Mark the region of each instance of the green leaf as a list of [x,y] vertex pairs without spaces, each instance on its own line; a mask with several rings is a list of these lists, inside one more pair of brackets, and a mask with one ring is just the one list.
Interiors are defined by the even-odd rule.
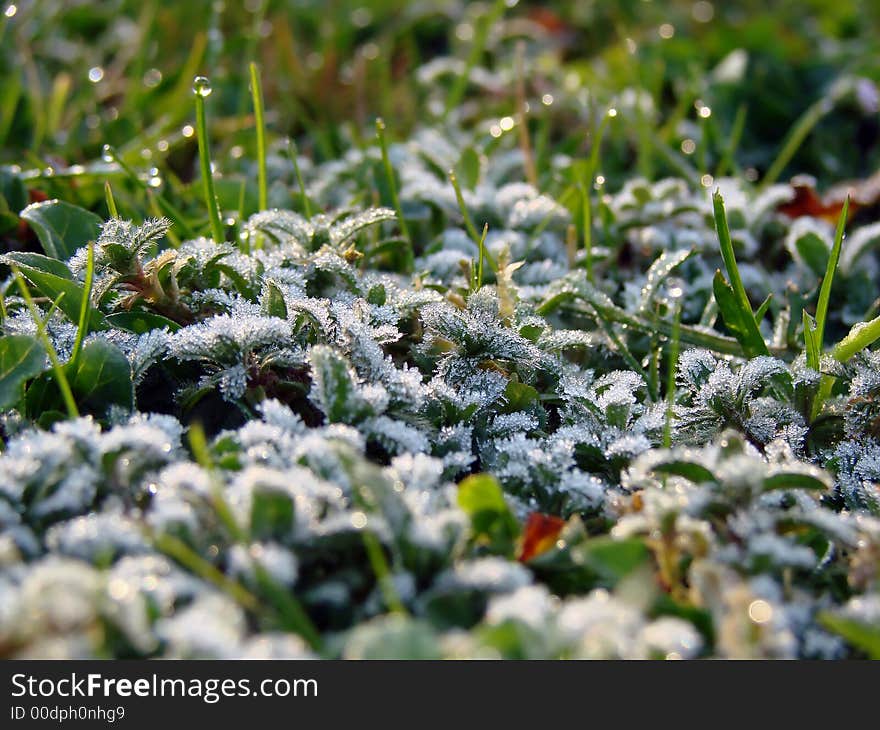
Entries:
[[588,541],[572,552],[577,563],[587,566],[599,576],[606,585],[612,587],[624,577],[649,560],[651,553],[640,538],[632,538],[617,540],[610,537],[600,537]]
[[257,540],[277,540],[289,537],[294,522],[294,503],[289,494],[276,490],[259,488],[254,491],[252,502],[250,522],[251,538]]
[[829,256],[829,250],[825,242],[815,232],[809,231],[799,237],[795,242],[795,248],[803,261],[819,278],[823,275],[827,267]]
[[847,195],[838,221],[833,244],[825,273],[821,286],[817,304],[815,337],[817,346],[821,351],[824,341],[824,333],[831,293],[832,284],[840,255],[849,206],[849,196]]
[[789,470],[781,467],[779,470],[766,477],[763,482],[763,487],[765,491],[777,489],[804,489],[820,491],[828,491],[834,485],[828,475],[818,469],[800,470]]
[[[54,301],[63,293],[64,295],[58,306],[74,324],[78,323],[83,299],[85,295],[83,286],[72,280],[59,275],[33,266],[20,264],[18,267],[24,277],[45,296]],[[89,316],[89,330],[102,330],[107,328],[106,320],[100,311],[92,307]],[[5,258],[10,259],[11,254]]]
[[27,221],[36,233],[46,253],[53,258],[67,260],[76,250],[97,239],[100,234],[102,221],[98,216],[87,210],[63,201],[52,200],[29,205],[21,213],[21,217]]
[[102,339],[89,341],[83,348],[79,358],[74,367],[66,366],[67,374],[78,405],[89,411],[103,413],[110,404],[131,408],[133,404],[133,389],[130,364],[125,356],[117,347]]
[[505,394],[506,404],[501,410],[506,413],[514,413],[525,409],[540,400],[540,394],[536,389],[527,384],[511,380],[505,388]]
[[868,347],[880,337],[880,315],[869,322],[856,323],[849,332],[833,349],[832,356],[840,362],[845,362],[862,350]]
[[17,218],[19,213],[27,205],[28,197],[27,190],[20,176],[7,169],[2,169],[0,172],[0,196],[5,203],[8,210],[15,214]]
[[457,168],[459,177],[462,181],[466,189],[472,190],[476,187],[480,179],[481,169],[480,154],[472,147],[466,147],[461,154]]
[[752,357],[769,354],[768,349],[759,330],[750,307],[744,309],[731,286],[718,269],[713,280],[713,290],[718,307],[725,324],[743,348],[744,354],[748,357]]
[[351,368],[347,360],[330,347],[318,345],[312,348],[310,359],[312,367],[312,391],[310,397],[317,403],[330,423],[354,423],[367,412],[369,405],[363,402],[358,391],[356,375]]
[[687,479],[696,484],[711,483],[717,483],[717,477],[706,467],[694,462],[678,459],[674,459],[667,462],[663,462],[654,466],[653,471],[657,473],[682,477]]
[[760,323],[763,319],[770,306],[773,296],[771,291],[755,312],[754,317],[756,323]]
[[726,324],[740,341],[747,356],[768,355],[768,349],[761,335],[750,303],[739,273],[726,215],[722,195],[716,191],[713,195],[713,204],[716,228],[722,256],[730,283],[718,272],[713,283],[716,299]]
[[40,374],[44,370],[46,353],[38,339],[27,335],[0,336],[0,408],[7,408],[16,404],[22,395],[21,386],[25,381]]
[[459,484],[458,497],[458,504],[470,519],[473,532],[478,537],[487,538],[491,544],[500,551],[512,550],[513,542],[519,532],[519,525],[507,503],[500,485],[493,476],[486,474],[478,474],[467,477]]
[[864,652],[870,658],[874,660],[880,660],[880,627],[870,625],[857,620],[833,614],[828,612],[819,614],[819,622],[829,630],[841,636],[854,647]]
[[268,281],[266,285],[266,290],[261,303],[261,308],[264,314],[286,320],[288,312],[284,297],[282,292],[276,283],[272,281]]
[[653,301],[660,287],[673,270],[682,264],[695,252],[691,249],[674,251],[664,251],[651,265],[645,277],[645,284],[641,291],[638,313],[645,314],[649,312]]
[[74,280],[72,273],[64,262],[40,254],[29,252],[10,252],[2,255],[2,262],[8,264],[16,264],[20,269],[29,268],[72,281]]
[[138,334],[143,334],[152,330],[166,328],[173,332],[180,329],[180,325],[172,320],[154,313],[139,311],[131,311],[112,314],[105,317],[106,323],[113,327]]
[[821,357],[821,346],[816,335],[816,324],[814,319],[804,309],[802,313],[803,323],[803,330],[807,364],[811,368],[817,371],[820,369]]

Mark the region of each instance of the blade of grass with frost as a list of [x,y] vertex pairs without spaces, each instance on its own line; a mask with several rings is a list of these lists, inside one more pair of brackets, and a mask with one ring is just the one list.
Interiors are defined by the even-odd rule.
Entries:
[[[833,280],[838,264],[841,252],[850,199],[847,195],[838,221],[832,248],[820,289],[815,319],[809,316],[807,312],[803,311],[803,328],[807,363],[813,370],[820,371],[821,355],[824,342],[824,333]],[[815,419],[821,411],[823,403],[831,394],[834,382],[834,376],[824,374],[821,379],[819,388],[814,397],[811,409],[811,418]]]
[[55,301],[45,321],[41,321],[39,313],[24,279],[17,267],[12,265],[12,271],[33,320],[37,327],[37,336],[41,341],[49,357],[60,393],[64,402],[69,418],[73,419],[79,417],[79,412],[70,385],[52,342],[45,331],[45,327],[63,293]]
[[724,206],[723,198],[717,190],[713,195],[713,203],[715,222],[721,253],[730,282],[724,279],[719,270],[716,274],[713,283],[713,291],[724,321],[742,345],[744,353],[749,357],[769,354],[767,346],[761,333],[739,273]]
[[840,362],[846,362],[856,354],[868,347],[880,338],[880,315],[878,317],[867,322],[858,323],[852,327],[850,331],[832,350],[832,356]]
[[674,309],[672,328],[672,334],[670,340],[669,361],[667,379],[666,408],[663,436],[663,447],[671,448],[672,423],[674,411],[676,389],[675,378],[680,348],[681,320],[682,307],[678,302]]
[[476,278],[473,289],[475,291],[482,287],[483,283],[484,260],[486,252],[485,245],[485,241],[488,231],[488,222],[484,226],[483,232],[478,245],[479,249],[479,254],[476,274]]
[[382,161],[394,208],[397,214],[398,222],[403,236],[407,242],[407,270],[412,272],[414,255],[413,242],[409,232],[400,202],[393,168],[390,161],[385,133],[385,123],[380,117],[376,121],[377,138],[380,148]]
[[205,202],[208,210],[212,236],[216,243],[221,243],[225,240],[218,203],[214,186],[212,165],[211,161],[205,107],[205,99],[213,92],[209,80],[203,76],[197,76],[193,81],[192,91],[195,97],[196,117],[196,130],[199,155],[200,169],[204,188]]
[[[836,229],[832,248],[822,282],[818,299],[815,320],[815,339],[819,350],[823,345],[825,328],[833,280],[839,261],[847,218],[850,199],[848,194],[845,199]],[[813,368],[818,370],[818,362]]]

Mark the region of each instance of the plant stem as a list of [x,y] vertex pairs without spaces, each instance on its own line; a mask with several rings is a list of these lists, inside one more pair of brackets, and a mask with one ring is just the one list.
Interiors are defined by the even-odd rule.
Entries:
[[196,118],[196,130],[201,174],[203,183],[205,200],[209,215],[212,237],[216,243],[221,243],[225,240],[218,203],[215,191],[209,145],[205,107],[205,96],[196,89],[195,94]]
[[104,187],[105,199],[110,217],[113,218],[118,218],[118,212],[111,186],[109,181],[105,181]]
[[293,140],[288,139],[286,148],[288,156],[292,163],[299,188],[303,207],[303,211],[307,219],[311,219],[313,214],[311,203],[307,194],[306,187],[298,161],[298,152],[296,144]]
[[[258,203],[260,211],[266,210],[268,205],[267,161],[266,152],[266,135],[263,96],[260,75],[256,63],[251,62],[249,66],[251,89],[255,118],[257,145],[258,179]],[[262,249],[262,242],[258,241],[257,247]]]
[[32,318],[37,327],[37,334],[43,344],[52,365],[58,386],[65,404],[69,419],[79,418],[79,412],[67,377],[53,344],[45,331],[45,327],[40,324],[39,313],[24,279],[17,267],[13,265],[12,270]]
[[377,118],[376,122],[377,138],[380,146],[382,161],[386,176],[393,205],[395,209],[402,235],[406,239],[408,246],[408,268],[412,271],[412,264],[414,253],[413,246],[413,242],[406,223],[399,198],[393,168],[390,161],[385,133],[385,123],[381,118]]
[[95,265],[94,260],[94,241],[88,245],[84,289],[81,304],[76,339],[72,351],[70,359],[71,367],[75,368],[79,358],[85,336],[88,331],[88,316],[90,305],[90,299],[93,285]]

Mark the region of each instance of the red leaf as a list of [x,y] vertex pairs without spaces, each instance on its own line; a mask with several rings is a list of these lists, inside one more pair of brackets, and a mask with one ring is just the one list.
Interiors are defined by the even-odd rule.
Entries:
[[778,210],[791,218],[806,216],[822,218],[836,224],[841,213],[846,195],[850,196],[850,215],[860,208],[876,205],[880,200],[880,171],[867,179],[848,181],[838,184],[829,189],[825,194],[820,196],[816,189],[816,182],[814,178],[804,175],[793,178],[791,182],[795,194],[792,200],[779,206]]
[[528,518],[525,527],[520,552],[517,559],[521,562],[526,562],[539,555],[553,548],[559,535],[566,523],[563,519],[555,516],[538,513],[531,513]]

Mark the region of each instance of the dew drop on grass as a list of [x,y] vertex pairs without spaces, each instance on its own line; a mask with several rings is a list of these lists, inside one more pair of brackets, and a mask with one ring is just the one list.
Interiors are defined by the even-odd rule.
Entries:
[[109,163],[114,161],[114,155],[112,149],[109,144],[104,144],[102,150],[102,160]]
[[194,79],[192,89],[195,94],[202,97],[207,97],[212,93],[212,89],[210,81],[206,76],[196,76]]

